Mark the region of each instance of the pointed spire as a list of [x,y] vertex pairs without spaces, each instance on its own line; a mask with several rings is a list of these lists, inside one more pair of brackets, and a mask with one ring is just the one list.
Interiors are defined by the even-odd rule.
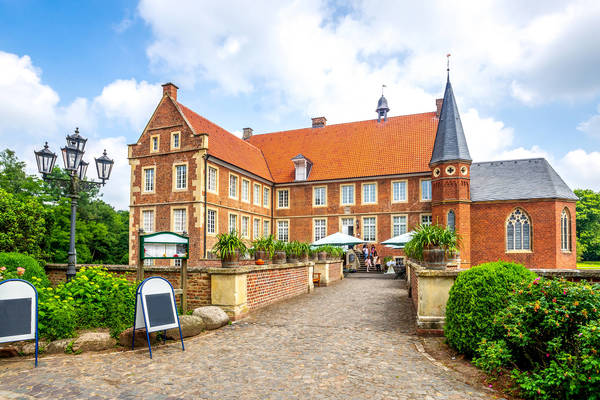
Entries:
[[434,145],[430,165],[446,161],[456,160],[467,161],[472,161],[469,152],[460,117],[449,78],[449,70],[448,72],[447,82]]

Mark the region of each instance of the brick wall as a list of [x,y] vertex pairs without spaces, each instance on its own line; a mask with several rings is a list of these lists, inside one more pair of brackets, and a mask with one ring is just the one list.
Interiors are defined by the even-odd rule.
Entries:
[[[571,216],[575,216],[575,202],[570,202],[553,200],[543,201],[501,202],[471,203],[471,232],[472,242],[471,251],[472,265],[477,265],[484,262],[495,261],[499,259],[521,263],[529,268],[576,268],[575,235],[571,235],[571,252],[563,252],[560,248],[560,214],[564,208],[568,209]],[[511,252],[506,252],[506,220],[517,206],[526,212],[531,221],[531,251]],[[572,232],[575,232],[575,218],[571,217]]]
[[341,267],[340,263],[330,263],[328,267],[329,269],[329,278],[330,282],[341,280]]
[[247,274],[247,301],[249,310],[253,310],[281,300],[301,294],[307,293],[309,284],[308,279],[308,267],[304,266],[300,268],[292,268],[254,271]]

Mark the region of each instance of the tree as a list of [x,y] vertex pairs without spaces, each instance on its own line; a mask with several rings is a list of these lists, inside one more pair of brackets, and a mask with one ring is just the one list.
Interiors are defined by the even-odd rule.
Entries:
[[580,198],[576,205],[577,245],[582,248],[578,252],[581,256],[582,260],[589,261],[600,261],[600,192],[595,192],[589,189],[582,190],[578,189],[573,192]]
[[46,233],[45,224],[45,216],[47,212],[39,200],[33,197],[20,198],[0,188],[0,252],[17,252],[30,255],[37,258],[41,255],[41,250],[40,246],[44,239]]
[[33,176],[25,174],[25,162],[19,161],[15,154],[15,152],[9,149],[6,149],[0,152],[0,187],[10,193],[17,196],[28,196],[40,194],[41,188],[41,184],[40,180]]

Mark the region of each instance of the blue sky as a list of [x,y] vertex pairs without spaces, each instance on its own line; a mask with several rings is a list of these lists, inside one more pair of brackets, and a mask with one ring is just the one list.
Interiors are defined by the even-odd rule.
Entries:
[[593,1],[546,1],[543,6],[515,1],[462,2],[456,5],[445,2],[347,1],[245,2],[177,1],[144,0],[138,3],[122,1],[50,2],[0,0],[0,137],[6,147],[16,150],[20,158],[32,162],[32,151],[48,140],[54,152],[63,144],[64,135],[77,126],[90,138],[88,156],[98,156],[104,147],[116,158],[115,176],[104,190],[104,198],[118,208],[127,208],[128,194],[122,190],[129,178],[125,144],[135,142],[161,96],[160,84],[171,80],[179,86],[179,101],[237,135],[246,125],[261,133],[309,126],[311,117],[325,115],[330,124],[371,118],[383,83],[393,115],[431,111],[444,88],[446,53],[451,53],[451,75],[472,156],[477,161],[545,156],[571,187],[600,188],[600,151],[600,75],[594,70],[600,63],[600,49],[594,41],[600,34],[600,5]]

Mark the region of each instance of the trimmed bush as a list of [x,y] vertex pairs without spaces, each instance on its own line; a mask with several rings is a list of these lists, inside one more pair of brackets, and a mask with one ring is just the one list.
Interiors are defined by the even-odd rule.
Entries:
[[[25,270],[23,274],[17,277],[28,281],[35,285],[38,290],[40,285],[45,288],[51,284],[44,270],[35,259],[27,255],[18,253],[11,252],[9,253],[0,253],[0,267],[6,267],[6,271],[12,278],[14,274],[17,274],[17,268],[22,268]],[[34,276],[40,280],[34,282],[32,279]]]
[[539,399],[598,399],[600,395],[600,305],[600,285],[536,278],[533,282],[523,285],[511,294],[507,305],[499,310],[494,322],[496,330],[496,340],[482,341],[479,348],[479,357],[474,360],[476,365],[489,372],[496,372],[503,368],[511,368],[513,378],[519,384],[523,397]]
[[494,335],[493,321],[495,314],[507,305],[509,294],[517,284],[534,281],[535,274],[519,264],[501,261],[480,264],[459,274],[449,293],[446,311],[446,320],[445,335],[449,345],[461,353],[472,356],[476,353],[479,343],[484,339],[491,339]]

